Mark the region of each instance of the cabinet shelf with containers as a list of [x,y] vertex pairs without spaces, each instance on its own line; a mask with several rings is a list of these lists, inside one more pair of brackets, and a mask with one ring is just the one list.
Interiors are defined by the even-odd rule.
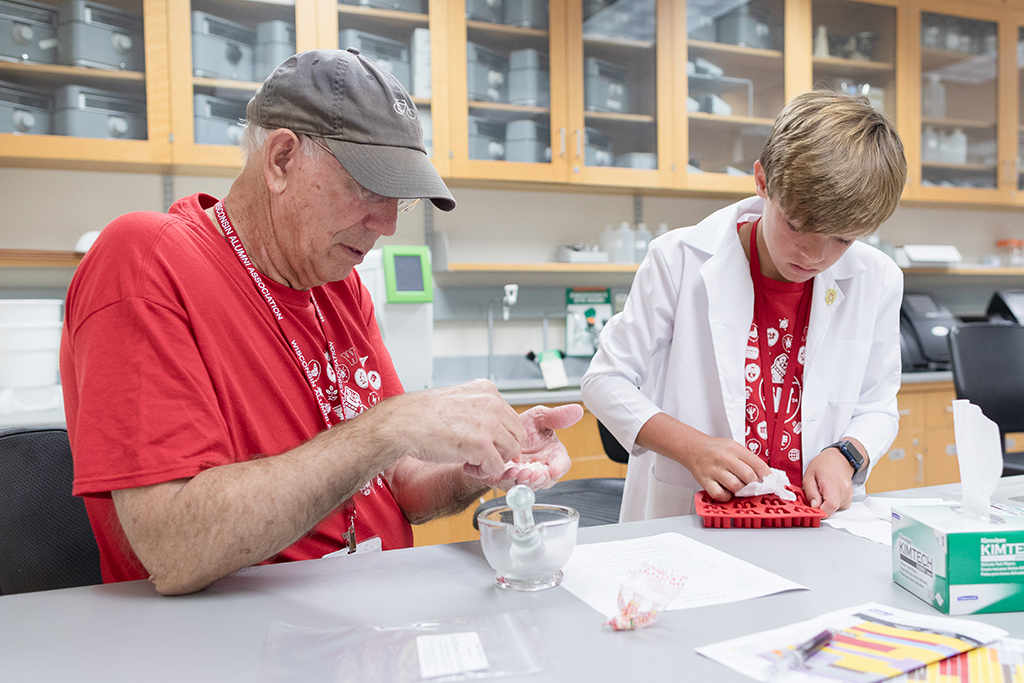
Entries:
[[670,187],[675,183],[673,143],[677,121],[673,104],[673,93],[681,76],[675,66],[673,50],[682,32],[676,28],[677,18],[681,21],[680,5],[662,0],[589,0],[574,8],[569,24],[568,57],[569,143],[568,147],[569,181],[588,184],[633,187]]
[[760,154],[774,119],[785,103],[784,3],[770,0],[715,2],[704,0],[687,5],[686,40],[687,80],[687,133],[685,186],[690,189],[753,192],[753,164]]
[[171,162],[166,88],[166,6],[163,0],[114,0],[102,4],[85,0],[59,2],[6,2],[0,5],[0,157],[0,163],[103,170],[118,169],[163,171]]
[[562,182],[566,180],[565,92],[564,81],[565,10],[564,3],[541,0],[507,0],[498,3],[485,0],[456,0],[451,7],[452,17],[451,39],[449,43],[449,83],[452,106],[450,149],[452,177],[462,178]]
[[922,11],[920,17],[921,112],[920,196],[926,198],[942,193],[969,193],[984,191],[994,195],[999,189],[998,163],[999,91],[998,67],[999,63],[998,25],[996,21],[934,12]]
[[172,155],[176,172],[234,175],[241,166],[242,158],[237,145],[241,133],[246,104],[264,80],[280,62],[298,51],[315,48],[316,0],[296,0],[281,2],[250,0],[196,0],[190,3],[173,1],[168,7],[171,100],[173,129]]
[[888,115],[891,120],[896,121],[896,106],[897,8],[891,3],[864,2],[859,0],[812,0],[812,75],[814,87],[826,87],[837,91],[863,95]]

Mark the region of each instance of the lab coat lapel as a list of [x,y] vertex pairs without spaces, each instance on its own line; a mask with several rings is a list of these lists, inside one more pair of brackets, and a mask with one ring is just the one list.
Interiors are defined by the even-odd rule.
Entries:
[[721,391],[732,438],[739,443],[744,443],[745,413],[745,352],[749,330],[753,315],[753,287],[749,274],[749,264],[735,231],[735,220],[719,248],[700,268],[708,299],[710,328]]

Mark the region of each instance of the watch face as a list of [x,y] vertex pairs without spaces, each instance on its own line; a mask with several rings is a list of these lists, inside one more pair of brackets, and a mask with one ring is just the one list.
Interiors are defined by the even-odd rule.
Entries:
[[851,464],[855,470],[859,470],[864,461],[863,455],[859,451],[850,441],[841,441],[836,444],[840,451],[847,459]]

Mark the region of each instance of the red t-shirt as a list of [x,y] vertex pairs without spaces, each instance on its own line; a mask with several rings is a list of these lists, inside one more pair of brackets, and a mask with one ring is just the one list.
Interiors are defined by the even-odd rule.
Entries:
[[[108,582],[148,577],[126,541],[108,492],[194,476],[207,468],[279,454],[297,446],[325,428],[322,415],[297,359],[256,287],[204,210],[217,201],[206,194],[176,201],[168,213],[142,212],[125,215],[107,226],[74,275],[67,297],[61,368],[68,428],[75,464],[74,494],[83,496],[100,550],[103,578]],[[334,341],[339,363],[338,410],[350,417],[403,390],[376,325],[370,296],[354,271],[350,278],[313,289],[325,321],[322,331],[308,292],[293,290],[263,278],[276,301],[296,327],[310,331],[304,350],[326,337]],[[374,477],[355,497],[357,542],[379,535],[384,549],[412,546],[412,530],[382,477]],[[316,558],[344,547],[348,518],[340,508],[268,562]]]
[[[745,435],[747,448],[773,468],[785,471],[792,486],[802,486],[801,394],[807,324],[800,330],[795,329],[799,317],[800,305],[806,288],[813,286],[813,280],[802,283],[791,283],[774,280],[759,274],[754,278],[755,297],[760,296],[762,289],[766,312],[766,330],[759,327],[756,313],[751,325],[745,354],[746,402],[746,422]],[[773,439],[781,448],[769,447],[768,413],[765,401],[767,396],[773,396],[775,428],[781,427],[782,433]],[[792,385],[783,397],[786,374],[791,363],[795,364]],[[768,358],[764,358],[761,353],[761,335],[767,335]],[[766,378],[770,378],[770,384],[766,385]]]

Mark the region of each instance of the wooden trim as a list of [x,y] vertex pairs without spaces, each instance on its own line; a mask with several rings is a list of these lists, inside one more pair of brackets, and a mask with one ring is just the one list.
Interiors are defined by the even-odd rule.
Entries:
[[21,249],[0,249],[0,267],[77,267],[84,255],[76,252]]
[[786,0],[784,11],[784,97],[787,102],[797,95],[812,89],[813,85],[812,41],[813,27],[811,0]]

